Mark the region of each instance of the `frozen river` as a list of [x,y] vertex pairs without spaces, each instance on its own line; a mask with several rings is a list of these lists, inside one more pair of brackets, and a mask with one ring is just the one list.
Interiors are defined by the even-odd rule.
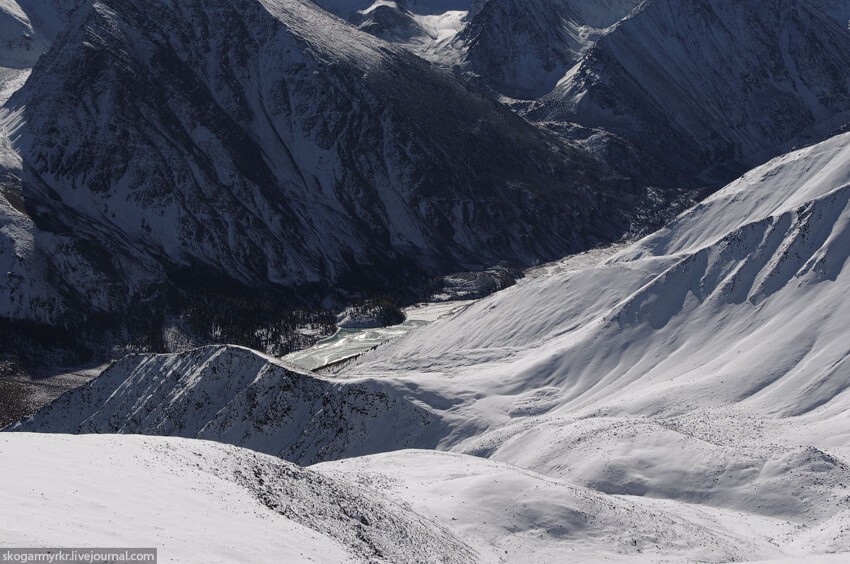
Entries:
[[440,318],[454,313],[468,306],[473,300],[432,303],[423,303],[404,309],[406,319],[402,324],[387,327],[364,329],[341,329],[334,335],[320,341],[313,346],[287,355],[282,359],[306,369],[313,370],[354,357],[383,343],[399,337]]

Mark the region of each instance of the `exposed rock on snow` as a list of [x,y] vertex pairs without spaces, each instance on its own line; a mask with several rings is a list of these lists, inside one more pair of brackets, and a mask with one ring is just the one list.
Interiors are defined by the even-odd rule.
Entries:
[[335,381],[317,377],[250,350],[237,347],[206,347],[178,355],[132,355],[114,364],[87,385],[67,393],[31,417],[12,427],[19,431],[90,433],[129,433],[207,439],[233,444],[305,464],[414,446],[434,446],[443,432],[439,420],[413,403],[382,381]]
[[393,304],[387,303],[377,303],[371,302],[360,306],[354,306],[347,308],[337,316],[337,327],[347,329],[362,329],[384,327],[403,323],[405,319],[405,315],[398,307]]
[[443,277],[442,282],[443,286],[438,294],[433,298],[442,301],[479,299],[511,286],[522,276],[522,271],[505,267],[499,266],[484,271],[456,273]]

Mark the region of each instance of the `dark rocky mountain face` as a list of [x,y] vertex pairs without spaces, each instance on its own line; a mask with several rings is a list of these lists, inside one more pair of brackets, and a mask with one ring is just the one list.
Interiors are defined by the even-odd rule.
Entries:
[[565,3],[546,0],[517,1],[490,0],[476,6],[465,28],[458,35],[457,40],[464,52],[463,69],[480,76],[482,81],[499,93],[514,98],[535,98],[550,90],[555,84],[578,59],[582,44],[577,25],[569,19],[570,14]]
[[479,76],[481,81],[496,92],[512,98],[535,99],[551,91],[601,33],[600,29],[609,27],[630,13],[639,2],[638,0],[604,0],[600,2],[591,2],[584,0],[478,0],[471,7],[466,24],[455,40],[455,48],[461,51],[461,69]]
[[[210,303],[230,303],[228,319],[263,317],[263,311],[318,306],[324,298],[408,293],[431,276],[508,262],[519,267],[558,257],[651,224],[693,188],[711,188],[791,144],[814,140],[845,124],[850,101],[846,55],[850,40],[841,4],[825,0],[758,2],[655,0],[414,1],[378,5],[368,2],[323,2],[326,8],[376,24],[373,34],[428,22],[448,10],[469,10],[457,37],[443,36],[433,63],[358,30],[309,1],[255,0],[241,3],[107,0],[85,3],[24,2],[31,32],[53,46],[39,61],[26,84],[5,104],[1,118],[9,135],[0,145],[3,168],[0,242],[1,318],[63,328],[72,337],[83,327],[158,326],[170,308],[210,309]],[[440,65],[450,66],[487,87],[485,95]],[[511,111],[490,99],[521,95]]]
[[850,4],[845,0],[807,0],[811,5],[831,17],[843,28],[850,28]]
[[648,154],[665,167],[697,182],[717,186],[793,144],[819,140],[847,122],[850,105],[850,70],[845,63],[850,44],[850,33],[821,8],[806,1],[734,1],[650,0],[601,38],[562,82],[527,114],[530,119],[553,124],[576,123],[616,135]]
[[[842,0],[757,1],[629,0],[475,0],[453,39],[423,49],[421,40],[387,32],[390,27],[372,26],[363,28],[401,44],[463,74],[489,96],[505,100],[520,114],[566,138],[581,141],[589,150],[623,174],[665,189],[685,187],[711,191],[756,165],[794,146],[820,141],[847,124],[849,72],[845,61],[850,38],[850,5]],[[371,14],[375,6],[365,0],[360,11]],[[393,6],[404,13],[403,2]]]
[[535,128],[431,64],[355,30],[308,3],[268,1],[225,4],[212,0],[135,2],[128,0],[103,0],[82,10],[35,68],[27,84],[6,105],[20,162],[7,191],[21,194],[17,220],[34,243],[27,249],[32,259],[15,262],[19,276],[2,289],[16,299],[6,316],[69,327],[123,316],[130,306],[146,312],[165,294],[291,294],[293,289],[313,288],[318,296],[333,289],[386,293],[436,274],[508,261],[523,265],[549,259],[622,235],[643,194],[628,182],[608,180],[605,171],[585,152]]

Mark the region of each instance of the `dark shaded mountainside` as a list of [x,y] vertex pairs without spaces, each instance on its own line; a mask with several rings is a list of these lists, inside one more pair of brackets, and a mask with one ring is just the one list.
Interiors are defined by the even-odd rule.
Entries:
[[[850,109],[850,68],[845,64],[850,47],[850,4],[840,0],[511,0],[478,0],[465,3],[466,14],[453,37],[422,48],[422,37],[393,39],[465,77],[491,96],[506,102],[530,121],[578,142],[624,175],[663,189],[688,187],[710,192],[739,176],[743,172],[797,146],[811,144],[843,131]],[[426,10],[416,3],[399,2],[395,10],[414,18]],[[363,1],[357,13],[372,14],[392,3]],[[373,25],[359,27],[384,38],[393,34]],[[340,10],[341,15],[356,24],[358,19]],[[433,10],[440,2],[422,2]]]
[[801,0],[756,0],[744,2],[729,0],[648,0],[597,42],[576,67],[526,114],[528,118],[558,128],[571,121],[619,136],[691,182],[713,186],[724,183],[795,145],[810,144],[840,131],[850,120],[850,70],[846,63],[850,40],[847,22],[821,2]]
[[521,99],[536,99],[551,91],[603,31],[624,18],[639,4],[641,0],[605,0],[592,2],[585,0],[478,0],[472,4],[465,25],[455,40],[457,48],[463,53],[461,67],[465,73],[476,75],[486,86],[503,95]]
[[126,318],[130,306],[151,315],[165,298],[180,301],[182,296],[263,294],[321,299],[334,289],[374,293],[415,285],[427,276],[507,261],[526,266],[622,236],[645,199],[641,187],[612,177],[584,150],[540,131],[433,65],[344,24],[310,3],[295,0],[259,2],[106,0],[81,5],[24,86],[7,102],[4,119],[10,134],[3,212],[8,236],[3,244],[8,276],[2,281],[3,317],[77,329],[98,321],[106,325]]
[[[581,15],[581,2],[541,0],[554,15],[541,20],[509,0],[489,0],[458,36],[465,43],[467,67],[481,75],[482,80],[501,94],[528,99],[516,107],[527,118],[569,138],[583,140],[601,157],[613,162],[627,161],[622,170],[650,184],[715,189],[795,145],[809,144],[838,133],[850,118],[850,71],[845,60],[850,47],[846,10],[824,0],[650,0],[612,4],[601,14]],[[499,57],[498,52],[534,53],[535,80],[524,80],[511,58]],[[506,26],[505,22],[525,21],[527,32],[507,35],[492,32]],[[546,36],[566,35],[558,44],[573,47],[554,53]],[[538,87],[532,91],[516,91],[511,80]]]

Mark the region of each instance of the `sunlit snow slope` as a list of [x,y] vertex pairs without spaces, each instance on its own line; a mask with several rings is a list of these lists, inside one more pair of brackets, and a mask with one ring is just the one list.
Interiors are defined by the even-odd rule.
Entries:
[[743,177],[653,235],[606,257],[580,257],[542,268],[512,288],[476,303],[452,318],[436,323],[364,356],[348,375],[396,377],[408,382],[410,393],[431,404],[454,429],[442,442],[442,448],[488,457],[606,492],[665,498],[784,519],[814,527],[801,537],[815,552],[850,550],[848,502],[850,475],[847,459],[850,436],[850,380],[848,332],[850,273],[846,267],[850,242],[850,136],[845,135],[779,158]]
[[321,563],[376,562],[475,562],[474,553],[444,528],[402,506],[366,490],[251,451],[213,443],[167,438],[119,437],[65,437],[44,435],[8,434],[0,438],[3,479],[0,490],[4,502],[0,506],[0,546],[125,546],[158,548],[159,562],[317,562]]

